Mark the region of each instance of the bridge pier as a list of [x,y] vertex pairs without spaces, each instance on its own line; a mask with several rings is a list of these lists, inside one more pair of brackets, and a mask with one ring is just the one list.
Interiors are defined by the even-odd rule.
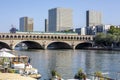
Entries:
[[75,45],[72,45],[72,49],[75,50]]
[[75,46],[71,48],[73,49],[74,50],[75,50]]
[[75,43],[73,41],[71,44],[71,47],[74,51],[75,47]]
[[47,47],[48,46],[44,45],[42,46],[45,51],[47,48]]
[[10,49],[13,50],[14,50],[14,48],[13,44],[10,44]]

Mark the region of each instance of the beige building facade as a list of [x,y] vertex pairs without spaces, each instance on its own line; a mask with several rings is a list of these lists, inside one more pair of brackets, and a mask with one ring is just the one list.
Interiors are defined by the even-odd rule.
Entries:
[[20,26],[19,24],[20,30],[20,31],[24,32],[33,31],[33,18],[25,17],[21,17],[19,21]]
[[49,25],[49,32],[53,32],[60,31],[69,30],[73,28],[73,16],[72,11],[73,13],[72,9],[64,8],[54,8],[49,10],[49,16],[48,17],[49,21],[48,19],[49,23],[48,22]]
[[86,11],[86,26],[89,27],[87,26],[92,26],[101,25],[102,24],[101,20],[102,22],[101,18],[102,16],[101,12],[90,10],[92,11],[87,10],[89,11]]

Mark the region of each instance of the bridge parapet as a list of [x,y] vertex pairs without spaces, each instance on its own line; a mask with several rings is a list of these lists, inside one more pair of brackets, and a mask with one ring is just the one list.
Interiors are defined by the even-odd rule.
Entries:
[[13,33],[15,34],[11,33],[0,33],[0,40],[12,40],[10,39],[15,40],[42,40],[40,39],[49,40],[65,40],[69,41],[67,40],[81,41],[92,41],[93,40],[93,36],[87,35],[57,35],[53,34],[55,35],[49,34],[50,35],[46,34],[41,35],[43,34],[19,34],[15,33],[17,34]]

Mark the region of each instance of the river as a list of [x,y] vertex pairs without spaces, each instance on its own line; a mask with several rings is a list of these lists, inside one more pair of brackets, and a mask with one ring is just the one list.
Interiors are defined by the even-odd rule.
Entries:
[[81,67],[85,73],[86,72],[88,74],[92,74],[97,71],[106,72],[110,73],[107,75],[115,79],[116,77],[116,73],[119,72],[120,72],[120,51],[109,51],[93,50],[30,50],[28,51],[15,51],[16,54],[20,55],[24,55],[28,56],[32,58],[31,63],[33,66],[33,67],[37,68],[40,73],[42,76],[43,77],[39,80],[49,79],[50,78],[50,74],[51,70],[55,70],[63,77],[61,78],[68,79],[73,78],[74,76]]

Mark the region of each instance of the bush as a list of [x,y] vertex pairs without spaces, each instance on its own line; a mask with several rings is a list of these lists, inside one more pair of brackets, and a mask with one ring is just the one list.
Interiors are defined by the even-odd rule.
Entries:
[[60,74],[58,74],[56,70],[52,70],[51,73],[52,77],[56,76],[61,77]]
[[98,71],[94,73],[96,77],[97,77],[101,80],[104,80],[102,73],[99,71]]
[[51,73],[52,76],[56,76],[57,75],[55,70],[52,70]]
[[15,70],[14,69],[10,69],[9,68],[8,73],[15,73]]
[[83,72],[81,68],[76,75],[73,77],[76,79],[86,79],[86,76]]

